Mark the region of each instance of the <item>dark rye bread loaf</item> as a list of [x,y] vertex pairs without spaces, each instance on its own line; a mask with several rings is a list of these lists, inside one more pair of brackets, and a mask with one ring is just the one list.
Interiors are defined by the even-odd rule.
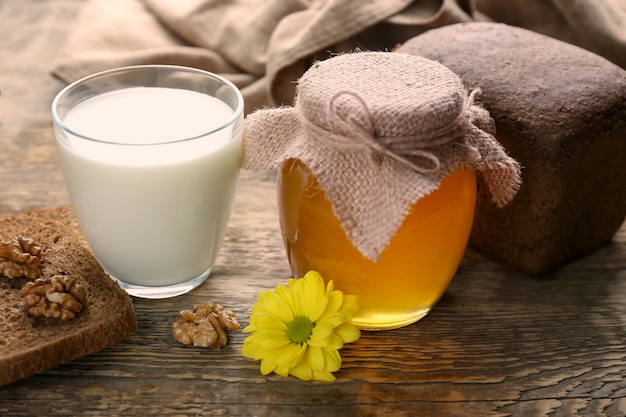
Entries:
[[0,386],[97,351],[117,343],[131,335],[136,327],[136,319],[130,297],[105,273],[92,255],[85,247],[81,236],[71,229],[77,226],[73,212],[68,206],[55,209],[0,216],[0,241],[6,241],[18,236],[34,239],[43,250],[42,276],[49,277],[62,273],[75,278],[85,286],[87,291],[87,304],[84,310],[74,319],[63,322],[52,318],[35,318],[29,315],[19,291],[28,280],[24,278],[10,279],[0,274],[0,363]]
[[485,184],[480,180],[476,215],[470,241],[472,245],[488,255],[525,272],[535,274],[547,272],[568,261],[591,252],[608,242],[620,227],[626,215],[626,72],[603,58],[577,47],[530,31],[501,24],[476,22],[448,26],[431,30],[406,42],[396,52],[418,55],[439,61],[457,74],[469,88],[479,87],[483,93],[476,99],[488,109],[495,122],[497,138],[512,156],[522,164],[522,187],[512,203],[499,210],[490,200]]

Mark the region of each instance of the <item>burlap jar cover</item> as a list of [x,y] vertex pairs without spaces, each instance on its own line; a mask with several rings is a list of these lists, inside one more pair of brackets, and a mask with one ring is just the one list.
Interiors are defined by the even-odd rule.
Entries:
[[521,183],[519,163],[508,156],[494,137],[478,127],[494,126],[487,111],[472,102],[478,90],[469,94],[457,76],[441,64],[418,56],[387,52],[357,52],[340,55],[314,64],[299,80],[294,107],[258,110],[247,117],[242,168],[265,170],[274,169],[289,158],[300,159],[316,177],[353,245],[367,258],[376,261],[403,222],[412,205],[419,199],[436,190],[445,176],[458,169],[469,168],[482,172],[494,201],[499,206],[505,205],[514,197]]

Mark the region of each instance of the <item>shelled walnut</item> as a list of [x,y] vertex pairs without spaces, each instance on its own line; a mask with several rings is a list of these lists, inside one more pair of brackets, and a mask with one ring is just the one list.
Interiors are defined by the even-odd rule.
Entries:
[[34,281],[28,283],[20,290],[19,294],[24,300],[28,307],[28,312],[35,317],[51,317],[60,319],[66,321],[75,318],[77,314],[83,310],[86,304],[86,291],[84,287],[69,276],[63,275],[56,275],[50,278],[39,278]]
[[20,277],[26,277],[30,279],[37,279],[41,274],[42,250],[32,239],[19,236],[11,239],[8,242],[0,241],[0,274],[12,279]]
[[184,310],[180,312],[180,319],[172,325],[172,332],[175,339],[186,345],[193,344],[194,346],[211,347],[218,349],[224,347],[227,342],[227,335],[225,330],[236,330],[241,327],[234,312],[226,309],[221,305],[210,302],[203,303],[194,305],[193,310]]

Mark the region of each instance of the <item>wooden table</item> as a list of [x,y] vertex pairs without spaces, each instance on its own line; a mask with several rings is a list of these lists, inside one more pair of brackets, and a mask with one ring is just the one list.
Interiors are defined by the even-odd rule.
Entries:
[[[232,333],[227,347],[221,351],[184,347],[173,339],[169,330],[179,311],[206,300],[222,303],[236,312],[245,326],[258,292],[285,282],[290,273],[280,238],[275,199],[275,184],[272,174],[243,172],[225,244],[210,280],[188,295],[164,300],[133,299],[139,324],[136,334],[120,344],[0,388],[0,416],[57,415],[109,416],[144,415],[192,416],[207,415],[310,416],[466,416],[490,415],[499,416],[569,416],[573,415],[618,416],[626,415],[626,224],[609,245],[542,278],[524,276],[469,249],[455,279],[434,310],[422,321],[396,331],[364,332],[360,339],[342,349],[343,365],[335,383],[303,382],[294,378],[260,375],[259,364],[240,355],[244,334]],[[65,31],[82,2],[78,0],[8,0],[0,2],[0,210],[4,213],[69,204],[58,161],[48,109],[51,99],[63,85],[49,76],[49,64],[64,39]]]

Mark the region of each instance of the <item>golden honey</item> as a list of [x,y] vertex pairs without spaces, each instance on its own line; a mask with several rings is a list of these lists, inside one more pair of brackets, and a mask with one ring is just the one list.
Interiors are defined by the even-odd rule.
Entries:
[[360,297],[360,310],[352,322],[363,329],[387,329],[400,327],[415,322],[426,315],[443,294],[456,272],[461,261],[469,238],[474,214],[476,195],[476,177],[474,171],[470,169],[456,171],[447,176],[436,191],[418,200],[412,207],[404,222],[376,262],[366,258],[353,246],[333,212],[329,201],[308,168],[298,160],[290,159],[282,163],[278,179],[278,194],[280,222],[288,259],[294,276],[300,277],[310,270],[316,270],[327,280],[333,280],[336,289]]

